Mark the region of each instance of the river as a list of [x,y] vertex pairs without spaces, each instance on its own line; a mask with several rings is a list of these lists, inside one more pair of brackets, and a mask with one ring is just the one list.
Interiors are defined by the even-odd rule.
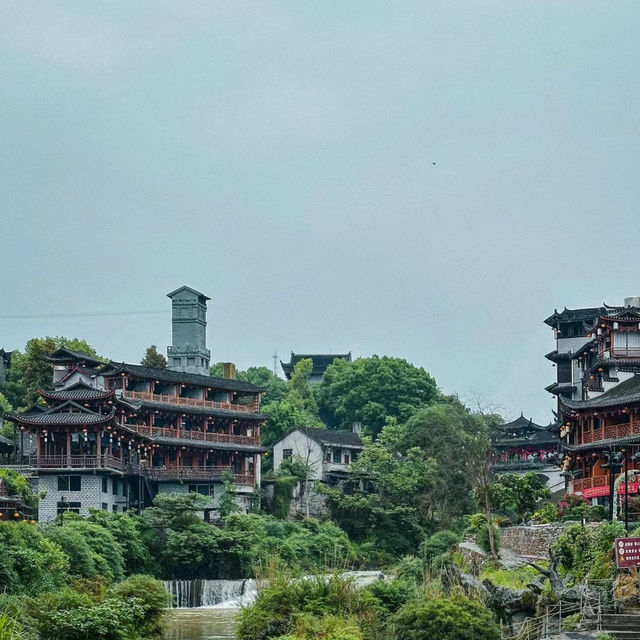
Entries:
[[165,640],[231,640],[235,637],[234,630],[234,621],[238,609],[210,608],[202,607],[189,609],[172,609],[167,614],[167,627],[164,636]]

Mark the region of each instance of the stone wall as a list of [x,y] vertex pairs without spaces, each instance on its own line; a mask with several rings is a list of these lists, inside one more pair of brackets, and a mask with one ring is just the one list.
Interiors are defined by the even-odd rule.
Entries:
[[535,558],[548,558],[548,548],[556,541],[562,533],[566,525],[558,524],[545,524],[543,525],[521,526],[508,527],[501,529],[502,539],[501,547],[512,551],[521,556]]
[[[328,516],[328,509],[326,503],[326,496],[316,491],[314,483],[310,483],[310,489],[308,503],[310,517],[322,519]],[[295,486],[293,491],[294,495],[289,510],[289,517],[295,519],[301,517],[306,517],[307,503],[307,497],[305,493],[304,482],[300,482]]]

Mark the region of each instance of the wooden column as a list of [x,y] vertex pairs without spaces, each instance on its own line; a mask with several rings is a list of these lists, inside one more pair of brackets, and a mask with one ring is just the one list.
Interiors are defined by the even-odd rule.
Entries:
[[100,464],[100,461],[102,453],[102,434],[103,432],[101,428],[97,430],[96,435],[96,453],[98,460],[98,464]]
[[66,434],[66,448],[67,466],[71,467],[71,445],[72,441],[71,432],[69,429]]

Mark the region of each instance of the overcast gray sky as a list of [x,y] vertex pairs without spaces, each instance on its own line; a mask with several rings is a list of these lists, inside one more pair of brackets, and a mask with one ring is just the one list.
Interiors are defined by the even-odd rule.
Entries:
[[274,349],[284,358],[290,350],[400,356],[429,370],[444,391],[481,395],[515,415],[522,411],[546,423],[554,402],[544,389],[556,373],[543,356],[554,347],[551,332],[541,321],[556,308],[621,303],[624,296],[639,295],[640,18],[637,1],[473,1],[105,2],[6,2],[0,4],[0,73],[1,316],[166,310],[154,315],[0,318],[0,347],[22,349],[27,338],[48,335],[82,336],[105,356],[137,362],[150,342],[165,348],[170,339],[169,291],[186,283],[210,295],[208,337],[213,359],[271,366]]

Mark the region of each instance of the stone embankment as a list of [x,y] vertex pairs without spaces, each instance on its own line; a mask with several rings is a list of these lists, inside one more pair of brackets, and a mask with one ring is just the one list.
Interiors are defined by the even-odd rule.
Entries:
[[529,559],[548,559],[548,549],[555,543],[566,528],[567,524],[544,524],[540,525],[527,525],[507,527],[501,530],[502,537],[502,541],[501,545],[503,549],[511,551],[518,556]]

